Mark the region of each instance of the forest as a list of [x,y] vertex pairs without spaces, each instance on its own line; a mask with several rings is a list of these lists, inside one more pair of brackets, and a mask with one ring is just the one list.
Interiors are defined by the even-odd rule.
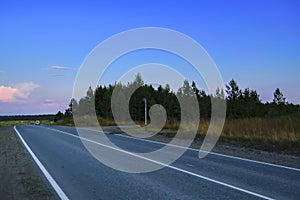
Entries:
[[[121,85],[122,89],[125,90],[131,87],[138,86],[139,88],[135,91],[130,100],[129,108],[132,119],[136,121],[144,121],[144,105],[143,98],[147,98],[147,105],[148,109],[155,104],[161,104],[167,110],[168,120],[180,120],[180,107],[176,96],[196,96],[199,104],[199,108],[201,112],[201,118],[206,119],[210,119],[211,109],[211,99],[217,98],[226,100],[227,104],[227,112],[226,117],[229,119],[235,119],[259,117],[269,118],[279,116],[289,115],[300,111],[300,106],[288,102],[279,88],[275,89],[272,102],[263,103],[257,91],[247,88],[243,90],[239,88],[237,83],[233,78],[226,86],[225,93],[223,89],[217,89],[215,94],[207,94],[204,90],[197,88],[195,81],[190,84],[187,80],[186,80],[176,93],[170,89],[169,84],[155,88],[151,85],[144,84],[144,83],[140,74],[138,74],[133,82],[126,85]],[[69,107],[64,113],[58,112],[56,115],[56,121],[64,117],[71,117],[74,110],[81,115],[89,115],[93,111],[86,109],[91,102],[95,101],[95,110],[98,117],[106,119],[113,119],[111,108],[111,98],[113,91],[118,84],[117,83],[113,85],[99,86],[94,90],[90,87],[86,93],[86,96],[82,98],[78,101],[74,99],[71,100]]]
[[[200,112],[200,119],[198,133],[198,137],[204,137],[208,127],[211,115],[211,102],[215,99],[226,101],[227,107],[226,116],[226,120],[220,140],[241,144],[244,146],[251,146],[261,144],[261,148],[287,151],[300,152],[299,137],[300,139],[300,105],[296,105],[287,101],[279,87],[274,89],[273,98],[273,102],[262,102],[259,93],[255,90],[249,88],[241,89],[233,78],[226,86],[225,91],[222,89],[217,89],[214,94],[208,94],[202,89],[197,87],[195,82],[190,83],[186,80],[183,85],[175,92],[171,90],[169,85],[155,87],[145,84],[140,74],[138,74],[133,82],[123,85],[117,82],[113,85],[103,86],[99,86],[94,90],[90,87],[86,93],[86,96],[78,100],[72,99],[64,113],[60,111],[56,114],[55,119],[56,123],[74,125],[72,115],[75,111],[77,115],[87,116],[95,112],[101,125],[115,125],[114,119],[111,108],[111,99],[113,91],[116,87],[120,87],[124,90],[129,89],[132,87],[139,87],[133,94],[130,99],[129,112],[132,119],[138,124],[143,125],[145,111],[144,110],[145,103],[141,99],[147,98],[147,111],[153,104],[160,104],[165,108],[167,115],[167,122],[161,134],[165,132],[171,137],[175,134],[179,126],[181,117],[180,106],[176,96],[193,96],[197,98]],[[94,108],[88,105],[95,105]]]

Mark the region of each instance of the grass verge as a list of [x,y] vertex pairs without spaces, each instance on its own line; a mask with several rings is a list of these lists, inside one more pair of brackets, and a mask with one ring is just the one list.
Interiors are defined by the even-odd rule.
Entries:
[[[273,118],[255,118],[233,119],[226,119],[219,141],[228,143],[242,147],[248,147],[268,151],[290,154],[295,155],[300,155],[300,117],[293,115],[291,116],[285,116]],[[171,138],[175,136],[180,125],[180,121],[169,121],[159,133],[160,134]],[[210,121],[206,119],[202,119],[199,124],[196,137],[201,139],[205,137],[210,123]],[[101,126],[115,126],[116,124],[114,120],[99,118],[98,119]],[[57,125],[75,126],[72,118],[67,118],[56,122]],[[79,120],[82,126],[98,126],[99,123],[91,124],[88,115]],[[134,126],[131,131],[137,131]],[[144,124],[141,122],[137,122],[137,124]]]
[[[293,116],[284,116],[286,117],[268,118],[256,118],[234,119],[226,119],[219,141],[241,146],[242,147],[249,147],[257,149],[262,150],[285,153],[290,154],[296,155],[300,155],[300,118]],[[180,124],[179,122],[173,122],[167,124],[164,130],[160,133],[170,137],[174,137],[178,128]],[[209,120],[201,120],[198,127],[197,138],[204,138],[207,132],[210,122]]]

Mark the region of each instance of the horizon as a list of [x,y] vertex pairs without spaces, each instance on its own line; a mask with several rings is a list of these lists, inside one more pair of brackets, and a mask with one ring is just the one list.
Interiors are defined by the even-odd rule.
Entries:
[[[153,1],[123,3],[122,1],[99,2],[94,1],[88,2],[61,2],[57,1],[45,2],[33,1],[27,2],[1,1],[0,6],[0,25],[2,29],[0,40],[1,45],[0,50],[0,116],[33,115],[56,113],[66,109],[72,97],[73,86],[78,70],[88,55],[97,45],[111,36],[130,29],[145,27],[162,27],[181,32],[198,42],[208,53],[217,65],[225,84],[232,79],[236,80],[241,89],[249,88],[257,91],[260,95],[262,102],[272,102],[274,90],[279,87],[287,102],[300,105],[300,93],[297,87],[300,83],[298,76],[300,72],[300,26],[300,14],[298,10],[300,6],[300,1],[230,1],[225,3],[221,1],[174,1],[171,5],[167,2]],[[205,84],[201,77],[196,76],[190,64],[165,52],[148,50],[134,52],[118,59],[112,64],[98,84],[107,85],[118,81],[122,75],[136,66],[149,62],[159,62],[174,67],[178,72],[182,73],[189,82],[195,81],[198,88],[206,90]],[[182,84],[178,82],[174,89]]]

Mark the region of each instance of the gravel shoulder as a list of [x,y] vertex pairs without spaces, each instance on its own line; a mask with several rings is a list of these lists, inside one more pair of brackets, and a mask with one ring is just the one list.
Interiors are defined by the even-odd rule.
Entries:
[[0,198],[3,199],[17,200],[22,199],[22,200],[37,199],[43,199],[47,200],[58,199],[51,191],[50,187],[37,168],[31,159],[29,154],[27,154],[24,148],[16,136],[13,127],[0,127]]

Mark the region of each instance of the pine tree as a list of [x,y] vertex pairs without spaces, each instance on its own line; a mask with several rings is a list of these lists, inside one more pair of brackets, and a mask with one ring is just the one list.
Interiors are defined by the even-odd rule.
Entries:
[[274,96],[273,101],[275,104],[286,104],[286,98],[283,97],[283,93],[281,92],[279,88],[276,88],[276,89],[273,96]]

